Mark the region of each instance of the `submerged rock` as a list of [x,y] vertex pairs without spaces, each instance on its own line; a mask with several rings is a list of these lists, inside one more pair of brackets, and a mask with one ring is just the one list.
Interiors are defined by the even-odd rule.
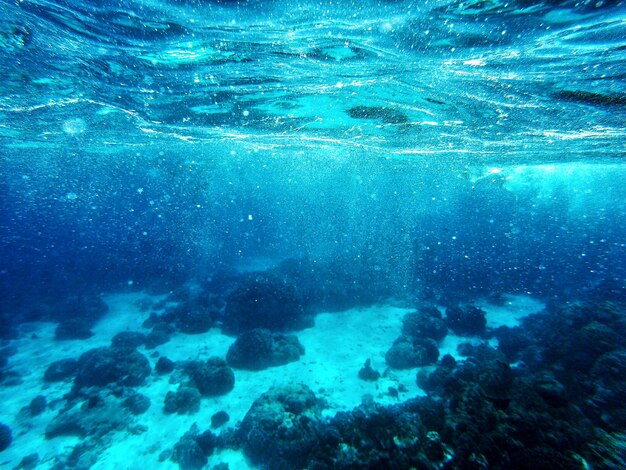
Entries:
[[182,385],[175,391],[177,392],[168,391],[165,397],[163,410],[165,414],[171,414],[175,413],[180,414],[195,414],[200,408],[201,395],[197,388]]
[[172,332],[171,328],[166,325],[160,324],[154,327],[151,332],[146,335],[145,341],[145,345],[146,349],[153,349],[160,345],[164,344],[170,341],[170,336]]
[[191,385],[195,386],[202,395],[207,396],[213,396],[226,394],[234,388],[235,378],[233,371],[223,359],[217,357],[213,357],[204,362],[200,361],[193,361],[186,364],[185,371],[189,376]]
[[227,412],[223,411],[219,411],[217,412],[211,416],[211,426],[212,428],[216,428],[220,427],[226,423],[230,420],[230,417]]
[[162,375],[170,373],[174,370],[175,366],[174,362],[168,358],[162,355],[157,361],[155,366],[155,370],[157,374]]
[[404,317],[402,323],[402,334],[416,338],[429,338],[439,342],[448,334],[448,328],[442,318],[441,312],[435,307],[425,307],[416,312],[407,313]]
[[430,339],[414,339],[406,336],[402,336],[395,340],[393,345],[387,352],[385,356],[385,360],[390,367],[397,369],[408,369],[428,365],[436,362],[439,356],[439,351],[435,342]]
[[0,452],[8,448],[11,443],[13,439],[11,429],[5,423],[0,423]]
[[165,316],[172,321],[178,331],[187,334],[200,334],[208,331],[214,324],[214,317],[217,313],[216,309],[203,306],[189,302],[178,305],[166,312]]
[[230,346],[226,358],[228,364],[235,368],[251,370],[259,370],[282,365],[299,360],[300,356],[304,353],[304,348],[295,335],[286,335],[278,333],[274,333],[265,329],[254,329],[240,335],[234,343]]
[[136,349],[137,348],[145,343],[146,337],[142,332],[129,331],[117,333],[112,339],[111,342],[111,347],[116,348]]
[[112,431],[124,429],[130,420],[130,416],[118,402],[117,400],[110,397],[104,398],[97,396],[93,396],[84,402],[68,410],[62,410],[48,425],[45,432],[46,438],[51,438],[63,435],[71,435],[83,437],[92,436],[102,436]]
[[90,338],[95,334],[91,330],[91,324],[82,319],[68,319],[60,323],[55,330],[55,339],[62,340],[82,340]]
[[242,421],[239,431],[242,446],[245,453],[255,464],[262,464],[270,462],[288,464],[288,468],[304,468],[311,454],[317,448],[319,435],[317,429],[313,424],[320,419],[323,404],[307,386],[296,384],[272,388],[256,399]]
[[78,361],[72,358],[55,361],[49,365],[44,374],[44,382],[55,382],[64,380],[73,377],[76,373],[78,369]]
[[445,320],[448,327],[455,333],[459,335],[483,335],[486,331],[486,312],[483,310],[474,306],[469,305],[464,307],[456,306],[447,308]]
[[39,395],[32,399],[28,406],[29,411],[31,416],[37,416],[43,413],[47,406],[47,402],[46,397],[42,395]]
[[26,456],[22,458],[22,459],[15,469],[16,470],[32,470],[36,469],[40,461],[39,453],[34,453]]
[[183,435],[175,445],[172,451],[171,460],[177,463],[182,470],[200,470],[208,463],[208,457],[214,448],[206,445],[207,439],[207,433],[199,434],[195,423],[190,430]]
[[125,398],[122,404],[125,408],[129,410],[133,415],[139,415],[144,413],[150,408],[151,404],[151,400],[145,395],[138,393],[133,393],[126,398]]
[[313,325],[312,317],[307,313],[300,294],[295,286],[277,276],[258,274],[243,281],[228,298],[223,319],[223,330],[228,334],[237,334],[257,328],[262,328],[277,331],[301,329]]
[[137,351],[124,349],[103,347],[90,350],[82,354],[78,361],[78,369],[74,384],[74,389],[78,390],[83,387],[103,387],[110,384],[116,384],[126,386],[140,386],[150,374],[151,370],[148,359]]
[[379,379],[381,374],[375,370],[371,366],[371,360],[367,359],[364,364],[363,368],[359,369],[358,376],[361,380],[368,381],[375,381]]

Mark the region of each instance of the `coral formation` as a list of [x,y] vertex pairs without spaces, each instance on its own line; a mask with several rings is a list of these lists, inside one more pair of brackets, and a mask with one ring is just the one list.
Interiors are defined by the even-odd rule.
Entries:
[[299,360],[300,356],[304,354],[304,348],[300,343],[295,335],[286,335],[279,333],[273,333],[268,330],[258,328],[242,333],[230,347],[227,354],[226,359],[229,365],[237,369],[259,370],[282,365]]

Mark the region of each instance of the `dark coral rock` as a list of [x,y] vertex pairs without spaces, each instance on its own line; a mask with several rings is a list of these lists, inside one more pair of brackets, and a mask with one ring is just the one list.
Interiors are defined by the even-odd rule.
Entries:
[[78,361],[71,358],[55,361],[49,365],[44,374],[44,381],[49,382],[55,382],[64,380],[73,377],[76,373],[78,369]]
[[418,416],[425,429],[435,431],[441,434],[445,426],[446,409],[442,400],[429,397],[417,397],[419,398],[410,399],[404,402],[399,406],[408,413],[415,414]]
[[124,429],[129,421],[129,415],[115,399],[105,399],[92,397],[79,406],[66,410],[62,410],[48,425],[45,432],[46,438],[51,438],[63,435],[71,435],[83,437],[90,436],[102,436],[116,430]]
[[[480,362],[472,358],[457,366],[445,387],[443,395],[448,404],[447,423],[442,435],[444,441],[455,450],[451,468],[468,468],[477,464],[486,465],[490,468],[528,468],[523,465],[524,455],[544,446],[556,450],[554,463],[558,463],[563,456],[572,453],[579,453],[592,432],[588,419],[575,406],[553,407],[543,399],[534,379],[530,378],[511,380],[508,364],[495,361]],[[544,468],[552,468],[549,461]]]
[[464,307],[456,306],[446,308],[446,316],[445,320],[448,327],[455,333],[459,335],[483,335],[486,331],[486,312],[483,310],[474,306],[469,305]]
[[550,364],[568,369],[569,373],[588,373],[599,356],[624,345],[623,309],[613,302],[581,303],[576,302],[562,306],[556,305],[549,311],[527,317],[522,321],[523,327],[533,339],[533,345],[522,352],[519,357],[530,369],[538,371]]
[[506,406],[510,400],[511,396],[514,379],[513,373],[508,363],[497,360],[491,360],[483,365],[479,374],[479,383],[482,391],[485,397],[493,402],[498,406]]
[[297,361],[304,352],[304,348],[299,342],[297,337],[293,335],[286,335],[278,333],[274,333],[265,329],[254,329],[241,334],[234,343],[230,346],[226,358],[228,364],[235,368],[251,370],[260,370]]
[[12,432],[10,428],[4,423],[0,423],[0,452],[8,448],[11,443],[13,439],[12,436]]
[[597,302],[607,301],[624,303],[626,298],[626,280],[610,279],[605,279],[596,286],[591,293],[590,297]]
[[256,464],[267,464],[271,462],[288,462],[288,468],[304,468],[310,457],[318,445],[318,436],[317,427],[313,424],[321,418],[322,403],[306,385],[293,385],[272,388],[256,399],[242,421],[239,432],[243,449],[246,455]]
[[78,371],[74,383],[75,390],[91,386],[102,387],[112,383],[127,386],[140,386],[150,374],[151,370],[148,359],[137,351],[103,347],[90,350],[82,354],[78,361]]
[[211,455],[214,450],[216,446],[218,441],[217,436],[207,429],[206,431],[196,435],[195,439],[203,451],[207,456]]
[[469,357],[476,359],[480,362],[496,360],[506,361],[506,357],[500,352],[484,342],[477,345],[465,342],[458,345],[457,351],[460,356]]
[[85,320],[80,318],[71,319],[71,318],[61,322],[55,330],[55,338],[59,340],[80,340],[87,339],[94,335],[90,328],[91,328],[91,324]]
[[231,391],[234,387],[235,377],[233,372],[224,359],[213,357],[204,362],[197,361],[188,363],[186,367],[186,371],[189,375],[192,384],[199,390],[202,395],[207,396],[223,395]]
[[443,367],[452,368],[456,366],[456,361],[453,356],[449,354],[445,354],[441,359],[439,364]]
[[447,335],[448,331],[447,325],[443,320],[441,314],[437,308],[433,307],[425,307],[416,312],[411,312],[406,314],[403,319],[402,330],[403,335],[405,335],[416,338],[430,338],[438,342],[442,340]]
[[529,449],[513,454],[509,468],[522,469],[552,469],[575,470],[586,467],[582,463],[580,458],[569,453],[560,451],[559,449],[546,446],[547,447],[538,447]]
[[23,380],[18,372],[12,369],[8,369],[0,369],[0,386],[8,387],[21,385],[23,382]]
[[570,331],[579,330],[592,322],[608,325],[618,321],[622,316],[622,309],[614,303],[610,302],[574,302],[560,307],[553,318],[556,323],[561,326],[561,330],[566,327]]
[[112,348],[116,348],[135,349],[145,343],[146,335],[140,332],[128,332],[121,332],[117,334],[112,338],[111,345]]
[[510,362],[520,359],[520,353],[533,344],[533,339],[529,337],[527,332],[522,327],[515,327],[511,328],[507,327],[500,327],[495,331],[495,335],[498,340],[498,350],[502,352]]
[[229,417],[228,413],[222,410],[217,412],[211,416],[211,426],[212,428],[216,428],[220,427],[229,421],[230,417]]
[[14,345],[10,345],[5,347],[0,348],[0,369],[5,368],[9,365],[9,357],[17,353],[17,347]]
[[535,377],[532,381],[533,388],[544,401],[549,405],[553,407],[564,407],[568,405],[567,392],[563,384],[562,384],[555,378],[553,374],[547,372]]
[[438,462],[444,459],[444,453],[445,449],[438,433],[434,431],[429,431],[426,435],[424,443],[424,452],[428,459],[432,462]]
[[177,463],[182,470],[197,470],[201,469],[208,463],[208,456],[197,441],[198,433],[195,424],[188,432],[184,434],[174,447],[171,456],[171,460]]
[[65,463],[66,467],[70,468],[85,469],[90,469],[97,463],[99,454],[97,446],[94,441],[83,441],[76,445],[69,454]]
[[437,366],[432,366],[422,367],[417,374],[417,385],[423,390],[430,394],[439,395],[443,394],[447,383],[451,378],[456,366],[456,361],[451,355],[447,354],[442,357]]
[[92,326],[98,320],[104,316],[108,310],[108,305],[98,296],[92,295],[79,296],[69,297],[54,307],[55,313],[55,317],[65,319],[82,319],[88,325]]
[[186,302],[170,309],[163,315],[173,323],[178,331],[187,334],[199,334],[207,332],[214,325],[214,318],[217,314],[216,310],[198,304],[194,302]]
[[379,379],[381,374],[375,370],[371,366],[371,360],[367,359],[364,364],[364,366],[360,369],[358,373],[358,377],[362,380],[367,381],[375,381]]
[[380,275],[382,271],[365,269],[363,264],[366,258],[363,253],[352,251],[339,254],[325,260],[318,259],[312,260],[307,258],[293,259],[288,259],[281,263],[275,271],[280,277],[297,286],[304,300],[306,307],[312,311],[343,311],[357,306],[368,305],[383,301],[393,295],[394,289],[388,277]]
[[23,457],[19,464],[15,468],[15,470],[35,470],[40,462],[40,458],[38,453],[33,453]]
[[145,395],[138,393],[133,393],[123,400],[122,405],[127,409],[134,415],[139,415],[144,413],[151,407],[151,402],[149,398]]
[[619,350],[603,355],[596,363],[592,371],[593,377],[600,381],[609,388],[616,386],[626,381],[626,350]]
[[401,337],[394,341],[394,343],[390,349],[386,352],[385,359],[387,364],[391,367],[397,369],[408,369],[417,367],[417,362],[411,340],[407,337]]
[[163,410],[165,414],[171,414],[175,413],[180,414],[194,414],[199,410],[201,397],[200,392],[194,387],[180,386],[176,392],[168,391],[164,400],[164,406]]
[[223,324],[223,330],[228,334],[236,334],[256,328],[264,328],[275,331],[302,329],[313,325],[312,317],[306,314],[302,299],[295,286],[277,276],[258,274],[243,281],[238,287],[228,298],[224,313]]
[[596,321],[593,321],[574,333],[566,342],[563,353],[563,362],[567,368],[582,371],[589,371],[600,356],[613,350],[617,347],[618,341],[618,335],[608,326]]
[[421,339],[417,338],[413,339],[404,335],[395,340],[393,345],[386,353],[385,358],[388,365],[393,368],[400,369],[406,369],[418,367],[430,364],[436,362],[439,356],[439,351],[435,342],[430,339]]
[[376,119],[381,121],[386,124],[406,124],[409,120],[408,116],[402,112],[394,108],[378,106],[366,106],[360,105],[347,109],[346,112],[351,118],[360,119]]
[[[527,317],[517,329],[500,329],[497,333],[504,346],[497,352],[485,345],[462,347],[461,352],[468,355],[468,359],[455,365],[451,360],[448,368],[443,366],[444,360],[435,368],[424,368],[418,372],[418,384],[429,392],[445,410],[443,423],[435,424],[435,429],[451,451],[445,468],[580,468],[581,461],[571,456],[584,455],[592,465],[597,453],[588,447],[595,437],[598,427],[594,428],[592,423],[611,432],[621,432],[626,424],[626,351],[620,351],[621,343],[617,317],[612,307],[576,304]],[[567,365],[572,361],[576,362],[575,344],[580,344],[584,358],[591,356],[595,359],[590,374],[582,372],[579,364]],[[509,364],[511,357],[520,361],[513,370]],[[423,421],[426,415],[420,410]],[[424,453],[428,444],[424,441]]]
[[400,406],[385,407],[374,403],[367,405],[362,405],[349,412],[339,412],[330,424],[338,431],[340,442],[339,449],[350,449],[351,452],[339,451],[336,456],[337,468],[426,468],[420,454],[421,446],[420,437],[423,433],[423,428],[419,415]]
[[612,431],[621,432],[626,425],[626,350],[617,350],[604,355],[597,360],[591,372],[594,390],[590,402],[593,407],[594,419],[602,423],[604,427]]
[[159,324],[164,322],[161,318],[161,316],[154,312],[151,312],[148,317],[147,319],[142,322],[142,327],[145,328],[152,328]]
[[444,385],[451,375],[451,370],[447,368],[439,366],[435,367],[429,366],[427,367],[423,367],[418,371],[416,380],[419,387],[426,392],[438,395],[442,394]]
[[31,416],[37,416],[44,412],[47,406],[47,402],[46,397],[42,395],[38,395],[31,401],[28,407]]
[[155,366],[155,370],[157,374],[162,375],[170,373],[175,369],[175,363],[167,357],[161,356],[157,361]]
[[145,345],[146,349],[153,349],[160,345],[164,344],[170,341],[170,336],[173,330],[168,326],[163,324],[159,324],[153,328],[151,332],[146,336],[145,341]]

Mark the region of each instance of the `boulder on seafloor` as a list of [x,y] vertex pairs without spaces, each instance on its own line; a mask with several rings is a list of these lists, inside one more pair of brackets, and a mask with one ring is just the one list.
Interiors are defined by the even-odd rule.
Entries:
[[304,348],[295,335],[286,335],[279,333],[273,333],[266,329],[255,329],[242,333],[230,347],[227,354],[226,359],[229,365],[235,368],[251,370],[259,370],[282,365],[299,360],[300,356],[304,354]]

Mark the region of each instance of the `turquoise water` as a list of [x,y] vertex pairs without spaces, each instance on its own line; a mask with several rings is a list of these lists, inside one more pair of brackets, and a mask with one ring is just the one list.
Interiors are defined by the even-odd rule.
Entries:
[[[554,335],[583,344],[599,324],[621,336],[626,270],[626,5],[620,1],[402,1],[326,2],[165,0],[161,1],[1,1],[0,6],[0,247],[2,384],[10,393],[24,379],[29,386],[24,405],[46,388],[26,378],[29,335],[46,337],[36,324],[62,325],[49,346],[57,353],[72,344],[73,358],[100,344],[88,333],[116,311],[110,295],[148,295],[154,305],[136,314],[160,318],[131,328],[146,332],[160,321],[173,336],[223,328],[232,337],[255,327],[291,332],[310,327],[318,314],[392,305],[410,310],[435,305],[450,319],[456,305],[497,306],[516,296],[542,303],[546,317],[519,326],[535,343],[499,351],[521,385],[547,373],[566,389],[567,406],[580,408],[594,431],[545,448],[581,456],[578,463],[607,469],[617,462],[598,450],[599,441],[616,456],[625,423],[615,397],[608,399],[597,390],[623,390],[599,371],[602,354],[622,354],[625,345],[605,331],[589,342],[613,345],[577,361],[588,366],[574,367],[564,357],[576,357],[566,344],[550,349]],[[266,456],[243,438],[219,441],[216,447],[240,449],[250,465],[273,468],[400,468],[443,465],[443,460],[417,461],[388,456],[377,460],[350,441],[358,458],[335,452],[350,440],[340,430],[357,424],[319,421],[322,429],[338,429],[337,443],[323,433],[309,441],[327,442],[323,452]],[[405,431],[423,444],[413,452],[424,456],[429,430],[441,434],[450,468],[509,468],[524,468],[519,453],[461,439],[456,411],[447,408],[447,426]],[[7,462],[20,463],[22,439],[43,438],[43,427],[30,436],[15,407],[0,416],[14,431]],[[549,314],[569,316],[574,302],[584,303],[587,321],[562,320],[574,330],[562,331]],[[40,465],[79,465],[62,452],[40,452]],[[479,336],[495,348],[511,339],[489,323]],[[71,374],[56,399],[74,388],[68,404],[86,397]],[[449,393],[425,389],[418,376],[417,386],[445,404]],[[385,351],[372,350],[373,364],[383,373]],[[248,293],[260,307],[237,321],[231,316],[250,308]],[[456,331],[449,319],[450,334],[474,337],[475,330]],[[465,447],[481,448],[471,463]],[[526,406],[512,400],[509,416]],[[519,439],[529,450],[540,439]],[[193,469],[178,458],[160,460]],[[615,316],[600,314],[608,301]],[[191,425],[173,435],[170,448]],[[468,384],[486,380],[479,372]],[[589,386],[583,391],[573,385],[582,381]],[[531,348],[544,352],[531,360]],[[367,357],[354,358],[359,368]],[[51,420],[59,406],[46,412]]]

